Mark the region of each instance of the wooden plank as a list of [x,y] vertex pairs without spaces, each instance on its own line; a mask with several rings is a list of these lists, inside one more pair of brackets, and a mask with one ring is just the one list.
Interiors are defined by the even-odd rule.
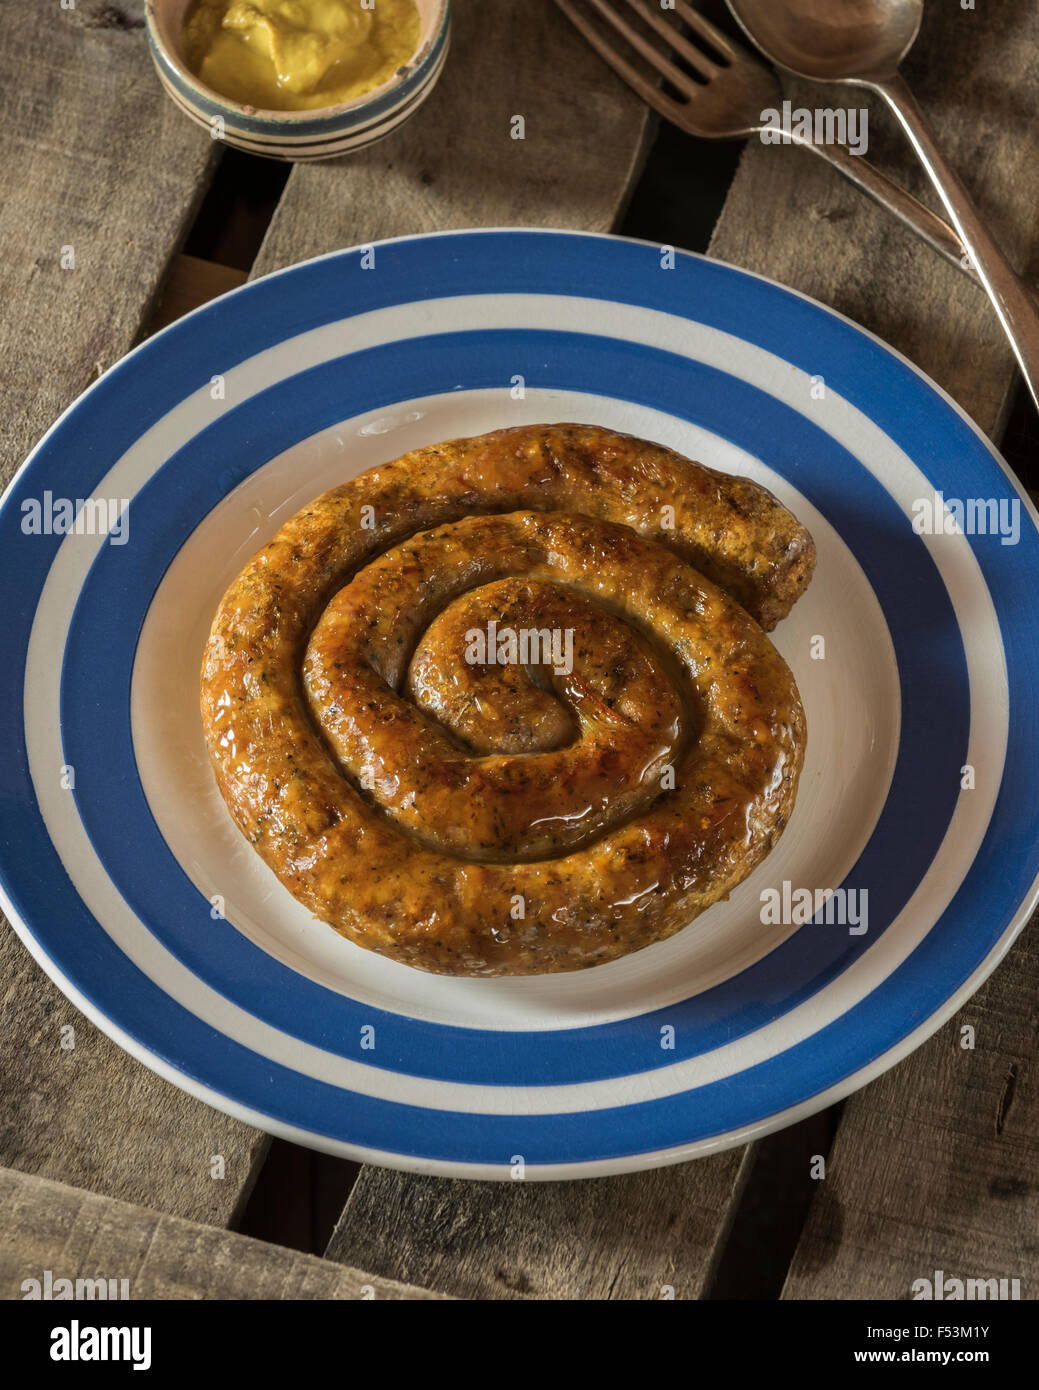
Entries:
[[5,982],[2,999],[4,1043],[0,1051],[0,1091],[5,1099],[0,1116],[0,1155],[5,1165],[178,1214],[227,1226],[239,1217],[268,1143],[267,1137],[195,1100],[151,1072],[105,1037],[58,992],[28,954],[10,929],[0,943],[0,972]]
[[[1034,1002],[1039,985],[1034,926],[980,994],[924,1048],[846,1104],[824,1183],[820,1185],[786,1285],[786,1298],[908,1298],[912,1280],[941,1268],[951,1275],[1039,1277],[1039,1188],[1034,1181],[1039,1162],[1039,1099],[1030,1080],[1035,1063]],[[710,249],[721,258],[770,276],[831,304],[891,342],[944,386],[991,435],[1000,432],[1015,383],[1012,354],[982,293],[802,150],[750,145],[744,155]],[[905,73],[940,131],[942,143],[1007,249],[1022,267],[1039,260],[1034,208],[1039,187],[1036,131],[1019,116],[1039,103],[1039,71],[1033,61],[1039,38],[1039,14],[1010,0],[994,0],[972,11],[956,6],[928,6],[923,30]],[[869,158],[896,172],[919,195],[933,200],[887,115],[872,103]],[[793,105],[835,105],[835,89],[791,85]],[[975,1051],[959,1049],[959,1024],[977,1028]]]
[[[58,1280],[125,1280],[130,1300],[419,1300],[436,1299],[438,1295],[281,1247],[170,1216],[8,1169],[0,1169],[0,1298],[10,1300],[41,1293],[49,1270],[51,1291]],[[113,1290],[123,1295],[118,1281]]]
[[[257,274],[345,245],[408,233],[469,226],[537,225],[609,230],[622,214],[652,126],[644,109],[585,46],[549,0],[491,6],[480,0],[456,0],[452,53],[438,89],[415,119],[384,142],[351,159],[294,168],[252,274]],[[373,1168],[363,1168],[329,1250],[331,1258],[352,1262],[362,1250],[366,1269],[471,1297],[659,1297],[663,1284],[675,1286],[678,1297],[697,1297],[708,1280],[739,1177],[740,1155],[728,1154],[682,1170],[665,1170],[639,1177],[555,1185],[519,1184],[513,1187],[418,1178]],[[514,115],[525,117],[525,140],[510,138]]]
[[[334,162],[295,166],[252,273],[256,275],[337,248],[387,237],[464,227],[531,225],[609,231],[623,210],[644,155],[651,124],[641,103],[605,68],[549,0],[489,4],[484,0],[454,0],[451,52],[437,88],[411,122],[371,149]],[[511,138],[516,116],[524,118],[524,139]]]
[[[59,412],[94,378],[133,345],[165,273],[167,264],[203,193],[220,150],[163,99],[144,44],[142,0],[115,5],[96,0],[81,0],[72,11],[53,6],[4,6],[0,12],[0,86],[5,102],[4,157],[0,165],[0,300],[5,308],[0,330],[0,379],[7,408],[0,466],[3,483]],[[63,268],[64,248],[70,248],[75,266]]]
[[[998,970],[972,1000],[918,1052],[848,1102],[829,1158],[827,1179],[819,1187],[782,1295],[789,1299],[908,1299],[915,1279],[935,1280],[936,1269],[949,1278],[1018,1278],[1023,1298],[1034,1298],[1039,1285],[1039,1088],[1035,1083],[1036,1052],[1035,1005],[1039,974],[1039,917]],[[962,1027],[974,1028],[974,1049],[964,1049]]]
[[697,1299],[708,1289],[747,1170],[743,1151],[732,1150],[698,1162],[620,1177],[557,1183],[487,1183],[408,1177],[375,1168],[363,1169],[326,1252],[328,1258],[351,1264],[360,1261],[373,1272],[465,1298],[510,1299]]
[[[79,0],[72,11],[55,4],[0,6],[0,87],[5,105],[4,151],[0,166],[0,382],[4,419],[0,480],[4,484],[46,427],[94,377],[131,347],[146,321],[167,267],[210,177],[217,150],[162,97],[143,39],[143,0]],[[224,1224],[233,1218],[247,1192],[265,1139],[162,1082],[96,1031],[45,978],[15,936],[5,927],[0,945],[2,1012],[0,1162],[193,1217]],[[210,1156],[224,1156],[226,1178],[210,1177]],[[62,1048],[63,1028],[75,1029],[75,1048]],[[74,268],[62,268],[63,248],[71,248]]]

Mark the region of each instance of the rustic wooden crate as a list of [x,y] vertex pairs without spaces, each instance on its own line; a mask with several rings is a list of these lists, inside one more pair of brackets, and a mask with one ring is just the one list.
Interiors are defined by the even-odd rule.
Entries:
[[[189,1098],[124,1054],[69,1006],[5,927],[0,1142],[0,1295],[17,1298],[25,1274],[59,1264],[68,1276],[117,1267],[133,1274],[138,1297],[382,1297],[659,1298],[664,1285],[691,1300],[740,1286],[736,1245],[746,1191],[767,1160],[760,1145],[652,1173],[564,1184],[500,1186],[416,1177],[365,1166],[352,1187],[323,1259],[233,1234],[269,1147],[266,1136]],[[142,38],[142,0],[77,0],[76,8],[9,6],[0,15],[0,87],[7,110],[0,190],[0,375],[4,416],[0,484],[69,401],[146,333],[244,279],[244,271],[179,254],[204,192],[220,173],[221,148],[162,99]],[[249,273],[253,276],[344,245],[448,227],[526,225],[612,230],[622,216],[654,129],[643,108],[581,44],[548,0],[457,0],[452,62],[419,119],[352,160],[293,167]],[[935,1267],[1017,1275],[1032,1288],[1039,1274],[1035,1014],[1039,959],[1034,922],[984,989],[921,1050],[847,1102],[786,1277],[784,1298],[906,1298],[911,1277]],[[749,144],[743,154],[711,243],[710,254],[778,279],[835,306],[903,350],[998,438],[1005,424],[1015,380],[1011,354],[980,291],[800,150]],[[1013,0],[992,0],[973,11],[933,4],[907,69],[949,152],[1009,252],[1037,269],[1039,168],[1030,121],[1039,103],[1039,14]],[[871,152],[927,201],[932,198],[881,108],[871,102]],[[975,1050],[958,1048],[959,1023],[976,1027]],[[508,139],[509,118],[525,115],[527,140]],[[211,1155],[225,1156],[225,1179],[210,1178]],[[75,247],[76,270],[60,269],[62,247]],[[75,1049],[59,1046],[64,1024],[76,1028]],[[809,91],[791,83],[795,105]]]

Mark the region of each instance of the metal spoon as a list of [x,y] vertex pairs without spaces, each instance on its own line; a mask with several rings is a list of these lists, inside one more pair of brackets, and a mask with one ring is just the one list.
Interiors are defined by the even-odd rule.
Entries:
[[922,16],[922,0],[728,0],[729,8],[748,36],[770,60],[799,76],[818,81],[853,85],[875,90],[889,103],[939,194],[1005,329],[1033,398],[1039,407],[1039,311],[1026,287],[983,224],[961,180],[940,153],[929,124],[897,69],[917,36]]

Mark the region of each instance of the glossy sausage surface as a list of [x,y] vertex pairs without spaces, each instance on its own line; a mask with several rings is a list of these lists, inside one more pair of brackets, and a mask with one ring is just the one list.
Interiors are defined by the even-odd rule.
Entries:
[[815,552],[809,535],[771,495],[751,482],[712,472],[656,445],[582,425],[523,427],[418,450],[327,493],[289,521],[231,585],[216,615],[202,670],[202,717],[218,785],[239,827],[291,893],[351,941],[418,968],[455,975],[529,974],[581,968],[615,958],[673,933],[736,886],[768,852],[792,811],[805,743],[804,715],[792,675],[749,611],[769,626],[785,614],[810,579]]

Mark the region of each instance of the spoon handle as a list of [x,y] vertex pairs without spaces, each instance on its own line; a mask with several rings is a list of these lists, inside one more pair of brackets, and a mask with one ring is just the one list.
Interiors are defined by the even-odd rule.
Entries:
[[1004,327],[1035,403],[1039,408],[1039,310],[1030,293],[982,222],[964,185],[939,150],[928,122],[904,80],[897,73],[893,77],[868,83],[888,101],[940,196]]
[[790,143],[802,146],[825,160],[846,179],[894,216],[959,269],[977,279],[963,243],[949,224],[864,158],[851,153],[845,145],[820,143],[791,133],[788,137]]

